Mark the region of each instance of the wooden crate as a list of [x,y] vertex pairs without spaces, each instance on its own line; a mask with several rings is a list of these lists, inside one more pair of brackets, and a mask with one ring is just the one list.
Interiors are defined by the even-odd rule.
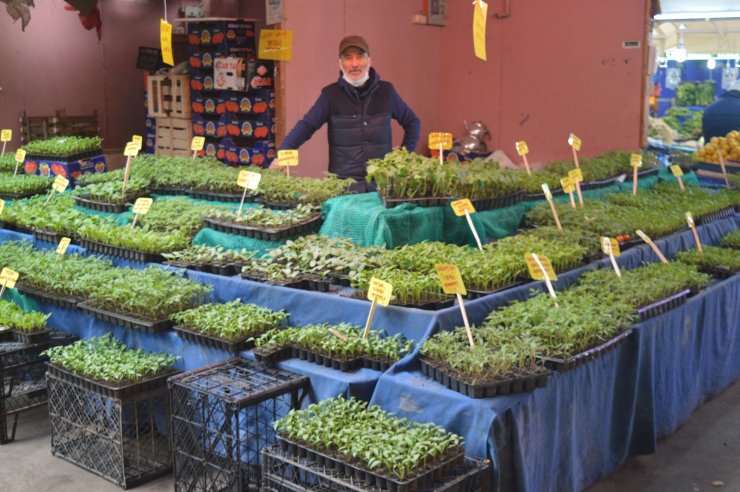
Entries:
[[164,117],[183,118],[190,118],[191,113],[190,100],[189,75],[153,75],[147,77],[148,107],[149,116],[160,118]]
[[155,152],[157,155],[176,156],[191,156],[190,148],[192,137],[192,121],[188,118],[157,117],[156,120],[156,148]]

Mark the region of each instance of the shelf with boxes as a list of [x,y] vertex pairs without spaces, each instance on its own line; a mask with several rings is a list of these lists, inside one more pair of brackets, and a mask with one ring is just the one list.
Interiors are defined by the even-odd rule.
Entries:
[[274,62],[256,59],[255,38],[255,22],[242,20],[226,21],[208,21],[188,23],[188,37],[190,88],[190,100],[193,135],[206,136],[203,154],[233,165],[246,164],[266,166],[275,158],[274,75]]

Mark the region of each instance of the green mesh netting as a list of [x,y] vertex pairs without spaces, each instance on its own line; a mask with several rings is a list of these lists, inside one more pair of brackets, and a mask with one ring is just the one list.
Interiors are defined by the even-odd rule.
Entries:
[[37,310],[38,306],[36,301],[32,298],[24,295],[20,293],[15,289],[6,289],[1,299],[5,301],[12,302],[24,310],[28,312],[32,311]]
[[[384,246],[388,248],[425,241],[439,241],[461,245],[475,245],[475,240],[464,217],[456,217],[450,207],[420,207],[410,204],[403,204],[390,209],[385,209],[377,192],[337,197],[329,200],[324,205],[325,221],[319,233],[332,237],[347,237],[357,244],[364,246]],[[509,207],[472,214],[474,225],[482,241],[488,238],[497,239],[515,234],[522,222],[525,213],[543,201],[523,202]],[[599,199],[608,194],[632,189],[632,182],[624,182],[597,189],[583,191],[584,200]],[[662,170],[659,175],[640,179],[637,185],[641,188],[649,188],[661,181],[677,181],[668,170]],[[684,183],[698,184],[696,176],[691,172],[683,176]],[[558,201],[568,201],[569,197],[566,195],[554,198]]]

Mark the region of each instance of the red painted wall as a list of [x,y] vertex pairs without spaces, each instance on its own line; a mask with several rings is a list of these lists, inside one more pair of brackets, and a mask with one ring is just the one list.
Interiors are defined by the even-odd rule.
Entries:
[[[583,140],[582,154],[591,155],[614,148],[638,148],[640,144],[644,51],[644,37],[647,27],[645,16],[646,0],[628,0],[617,2],[602,0],[565,0],[555,3],[543,1],[511,1],[511,17],[501,20],[492,16],[496,12],[503,12],[505,2],[497,0],[489,3],[487,35],[487,63],[474,57],[472,41],[472,5],[468,2],[449,1],[448,27],[441,30],[441,56],[443,69],[440,74],[440,94],[444,94],[439,110],[440,124],[446,124],[456,134],[465,131],[460,119],[483,120],[494,135],[488,147],[503,149],[510,157],[515,158],[514,141],[527,140],[531,162],[568,158],[572,155],[566,139],[571,131]],[[623,49],[622,41],[640,40],[640,48]]]

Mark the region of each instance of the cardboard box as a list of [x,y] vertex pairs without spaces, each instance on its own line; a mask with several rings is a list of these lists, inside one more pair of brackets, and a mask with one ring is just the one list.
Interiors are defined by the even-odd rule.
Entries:
[[24,162],[24,172],[27,174],[43,175],[48,177],[60,175],[65,177],[70,180],[70,187],[74,187],[76,178],[84,174],[99,172],[105,172],[107,169],[106,160],[104,155],[98,155],[89,158],[67,161],[59,159],[45,158],[38,159],[28,155]]
[[223,162],[233,165],[253,165],[267,168],[276,156],[276,151],[274,142],[270,141],[252,139],[244,137],[231,137],[221,139],[218,148],[216,157]]

